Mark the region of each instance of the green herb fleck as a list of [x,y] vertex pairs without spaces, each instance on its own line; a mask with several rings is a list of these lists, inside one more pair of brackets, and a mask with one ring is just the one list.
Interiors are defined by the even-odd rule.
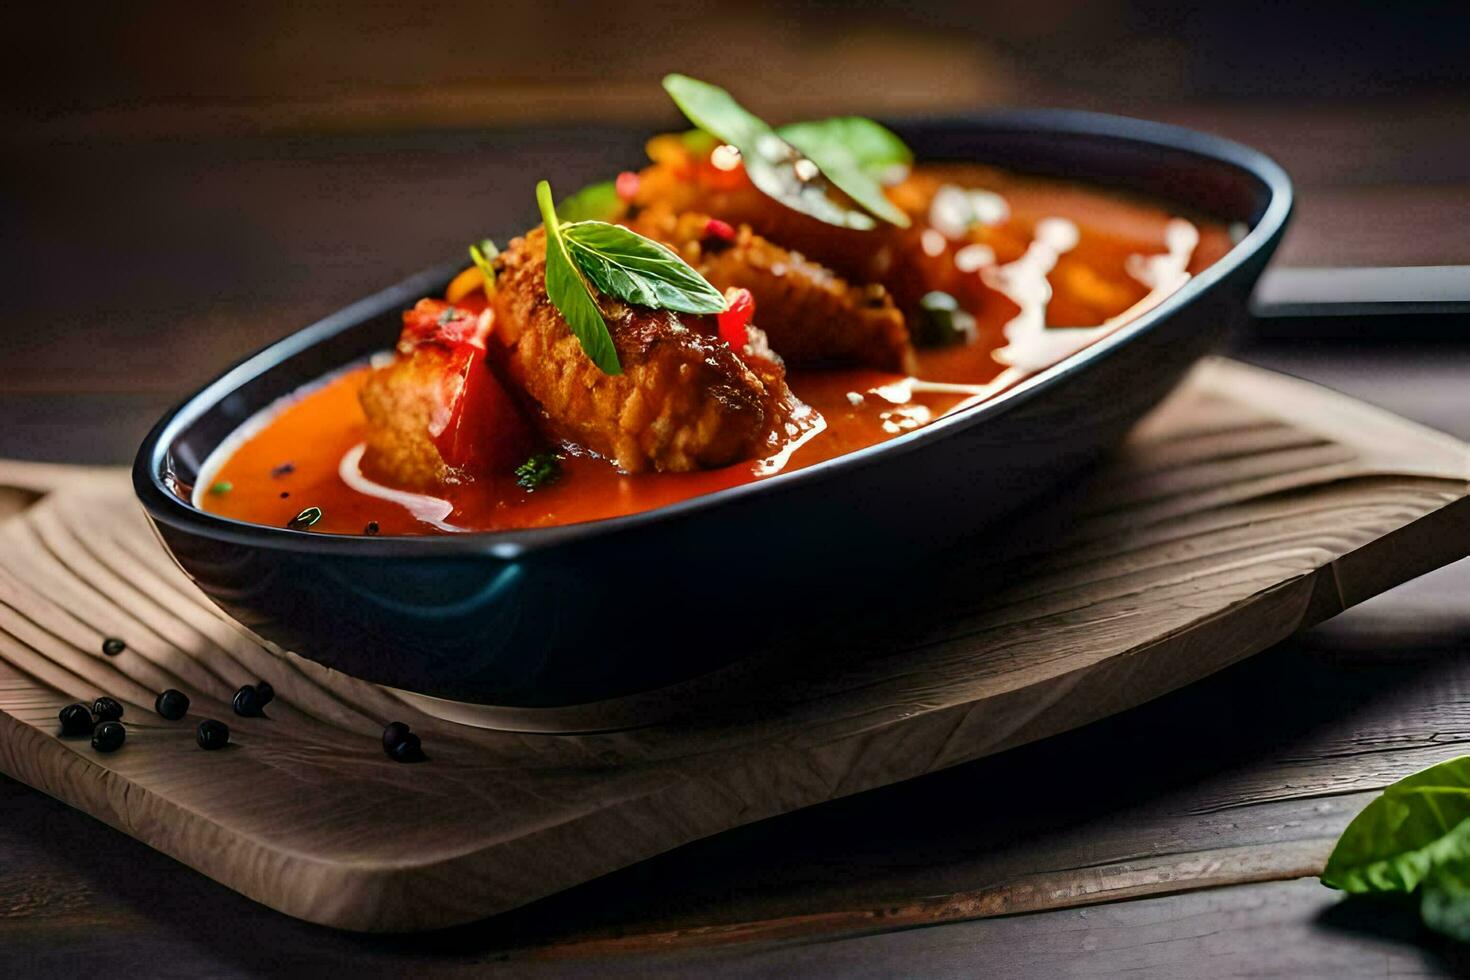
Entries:
[[610,221],[617,217],[623,212],[624,206],[616,191],[615,182],[607,181],[587,186],[563,201],[555,208],[559,217],[563,222],[575,222],[591,220]]
[[302,530],[313,526],[321,520],[323,513],[319,507],[312,506],[303,510],[287,524],[288,529]]
[[214,495],[221,496],[228,494],[233,490],[233,484],[228,481],[218,481],[211,486],[209,492]]
[[554,482],[561,477],[561,466],[559,457],[554,452],[542,452],[532,456],[514,470],[517,484],[529,492]]
[[1326,885],[1352,893],[1419,893],[1421,919],[1431,928],[1461,940],[1470,940],[1470,756],[1462,756],[1439,764],[1390,785],[1355,818],[1343,832],[1327,862],[1321,880]]
[[492,240],[483,238],[479,243],[470,245],[468,250],[474,264],[481,272],[485,281],[485,291],[488,296],[493,291],[496,281],[496,275],[493,262],[500,252]]
[[975,338],[977,329],[974,317],[959,307],[957,300],[950,294],[940,291],[933,291],[920,298],[920,314],[914,326],[914,339],[919,345],[927,347],[951,346],[970,342]]
[[605,374],[620,375],[622,370],[605,320],[590,288],[572,261],[554,207],[549,182],[542,180],[536,186],[536,194],[546,231],[546,284],[548,297],[565,319],[587,355]]
[[451,305],[445,308],[437,318],[438,325],[445,326],[458,316],[459,312],[456,307]]

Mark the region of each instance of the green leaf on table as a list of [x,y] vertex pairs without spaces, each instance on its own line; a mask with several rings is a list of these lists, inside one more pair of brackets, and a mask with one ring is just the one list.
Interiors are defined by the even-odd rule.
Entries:
[[858,204],[876,216],[901,227],[909,227],[910,218],[887,198],[882,185],[904,175],[913,159],[912,153],[899,137],[880,124],[862,117],[835,117],[828,119],[788,124],[777,128],[777,133],[813,162],[830,181]]
[[664,78],[663,85],[683,113],[694,125],[739,150],[748,178],[763,193],[787,207],[832,225],[862,230],[871,229],[876,225],[869,215],[838,203],[827,193],[829,180],[824,180],[820,164],[804,155],[762,120],[745,109],[724,89],[680,74],[670,74]]
[[696,314],[719,313],[727,309],[723,295],[672,250],[625,227],[600,221],[585,221],[562,226],[562,234],[570,256],[582,273],[603,293],[637,305]]
[[1452,865],[1458,868],[1470,866],[1470,756],[1462,756],[1439,764],[1390,785],[1349,824],[1335,846],[1320,880],[1326,885],[1353,893],[1386,892],[1410,892],[1433,875],[1437,869]]
[[549,183],[543,180],[536,187],[537,202],[542,215],[546,233],[546,260],[545,277],[548,298],[561,314],[589,358],[606,374],[615,375],[623,372],[606,322],[590,288],[571,259],[554,206]]
[[591,220],[611,221],[623,211],[623,203],[617,194],[614,181],[606,181],[587,186],[561,202],[555,211],[562,222],[578,222]]
[[1428,927],[1460,942],[1470,942],[1470,862],[1459,860],[1440,865],[1434,868],[1421,886],[1420,907],[1421,918]]

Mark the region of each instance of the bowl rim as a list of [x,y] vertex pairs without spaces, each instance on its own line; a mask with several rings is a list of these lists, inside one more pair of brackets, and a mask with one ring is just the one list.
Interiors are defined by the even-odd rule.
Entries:
[[1152,309],[1080,351],[980,403],[914,431],[806,467],[628,515],[550,527],[437,535],[376,536],[324,534],[263,525],[221,516],[200,509],[171,490],[164,480],[170,447],[181,433],[238,388],[305,350],[439,287],[464,265],[458,260],[435,266],[355,302],[240,359],[168,411],[151,429],[137,452],[132,469],[133,488],[152,521],[218,541],[297,553],[383,557],[488,555],[508,561],[533,552],[616,534],[724,506],[758,493],[772,493],[826,480],[846,471],[903,456],[930,440],[973,426],[1022,405],[1147,332],[1206,293],[1280,236],[1292,210],[1293,188],[1287,173],[1267,155],[1244,144],[1181,126],[1117,115],[1070,109],[1024,108],[957,114],[912,115],[890,121],[896,129],[968,129],[977,133],[1019,131],[1156,146],[1225,163],[1262,182],[1268,195],[1260,215],[1248,232],[1222,257]]

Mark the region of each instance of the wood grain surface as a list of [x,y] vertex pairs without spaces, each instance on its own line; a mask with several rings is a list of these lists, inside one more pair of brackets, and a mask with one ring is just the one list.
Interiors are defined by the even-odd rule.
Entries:
[[[1000,544],[1013,559],[1004,586],[983,588],[990,554],[955,555],[950,589],[912,603],[906,621],[851,624],[799,663],[775,650],[681,690],[682,713],[642,727],[575,736],[472,730],[419,714],[386,692],[263,647],[208,607],[155,544],[117,472],[10,465],[0,552],[0,767],[260,901],[312,921],[365,930],[432,928],[493,914],[729,827],[932,771],[1092,721],[1193,681],[1390,586],[1470,552],[1465,445],[1318,388],[1225,362],[1212,362],[1141,428],[1113,461]],[[970,918],[1313,873],[1331,840],[1334,819],[1319,818],[1289,841],[1238,840],[1177,853],[1105,854],[1086,875],[1049,875],[1043,862],[995,875],[996,885],[934,901],[833,913],[794,928],[806,933]],[[106,691],[126,702],[130,742],[112,757],[54,737],[55,711],[66,702]],[[163,686],[180,686],[195,698],[193,714],[231,720],[237,747],[210,757],[192,747],[192,724],[163,722],[146,707]],[[718,928],[583,941],[640,946],[781,938],[793,923],[757,919]],[[409,768],[388,762],[376,745],[379,726],[397,716],[424,733],[431,762]],[[281,694],[268,719],[234,719],[224,705],[237,685],[268,678]],[[125,637],[130,650],[113,659],[99,653],[104,635]],[[1348,791],[1374,789],[1371,775]]]

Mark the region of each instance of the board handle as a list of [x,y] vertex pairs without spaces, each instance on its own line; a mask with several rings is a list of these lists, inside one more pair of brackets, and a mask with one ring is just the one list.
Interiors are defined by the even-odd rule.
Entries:
[[1252,298],[1253,332],[1257,339],[1280,341],[1346,339],[1355,341],[1424,342],[1462,341],[1470,327],[1470,265],[1444,266],[1360,268],[1272,268],[1263,275]]
[[86,479],[92,468],[14,460],[0,460],[0,522],[20,514],[65,484]]

